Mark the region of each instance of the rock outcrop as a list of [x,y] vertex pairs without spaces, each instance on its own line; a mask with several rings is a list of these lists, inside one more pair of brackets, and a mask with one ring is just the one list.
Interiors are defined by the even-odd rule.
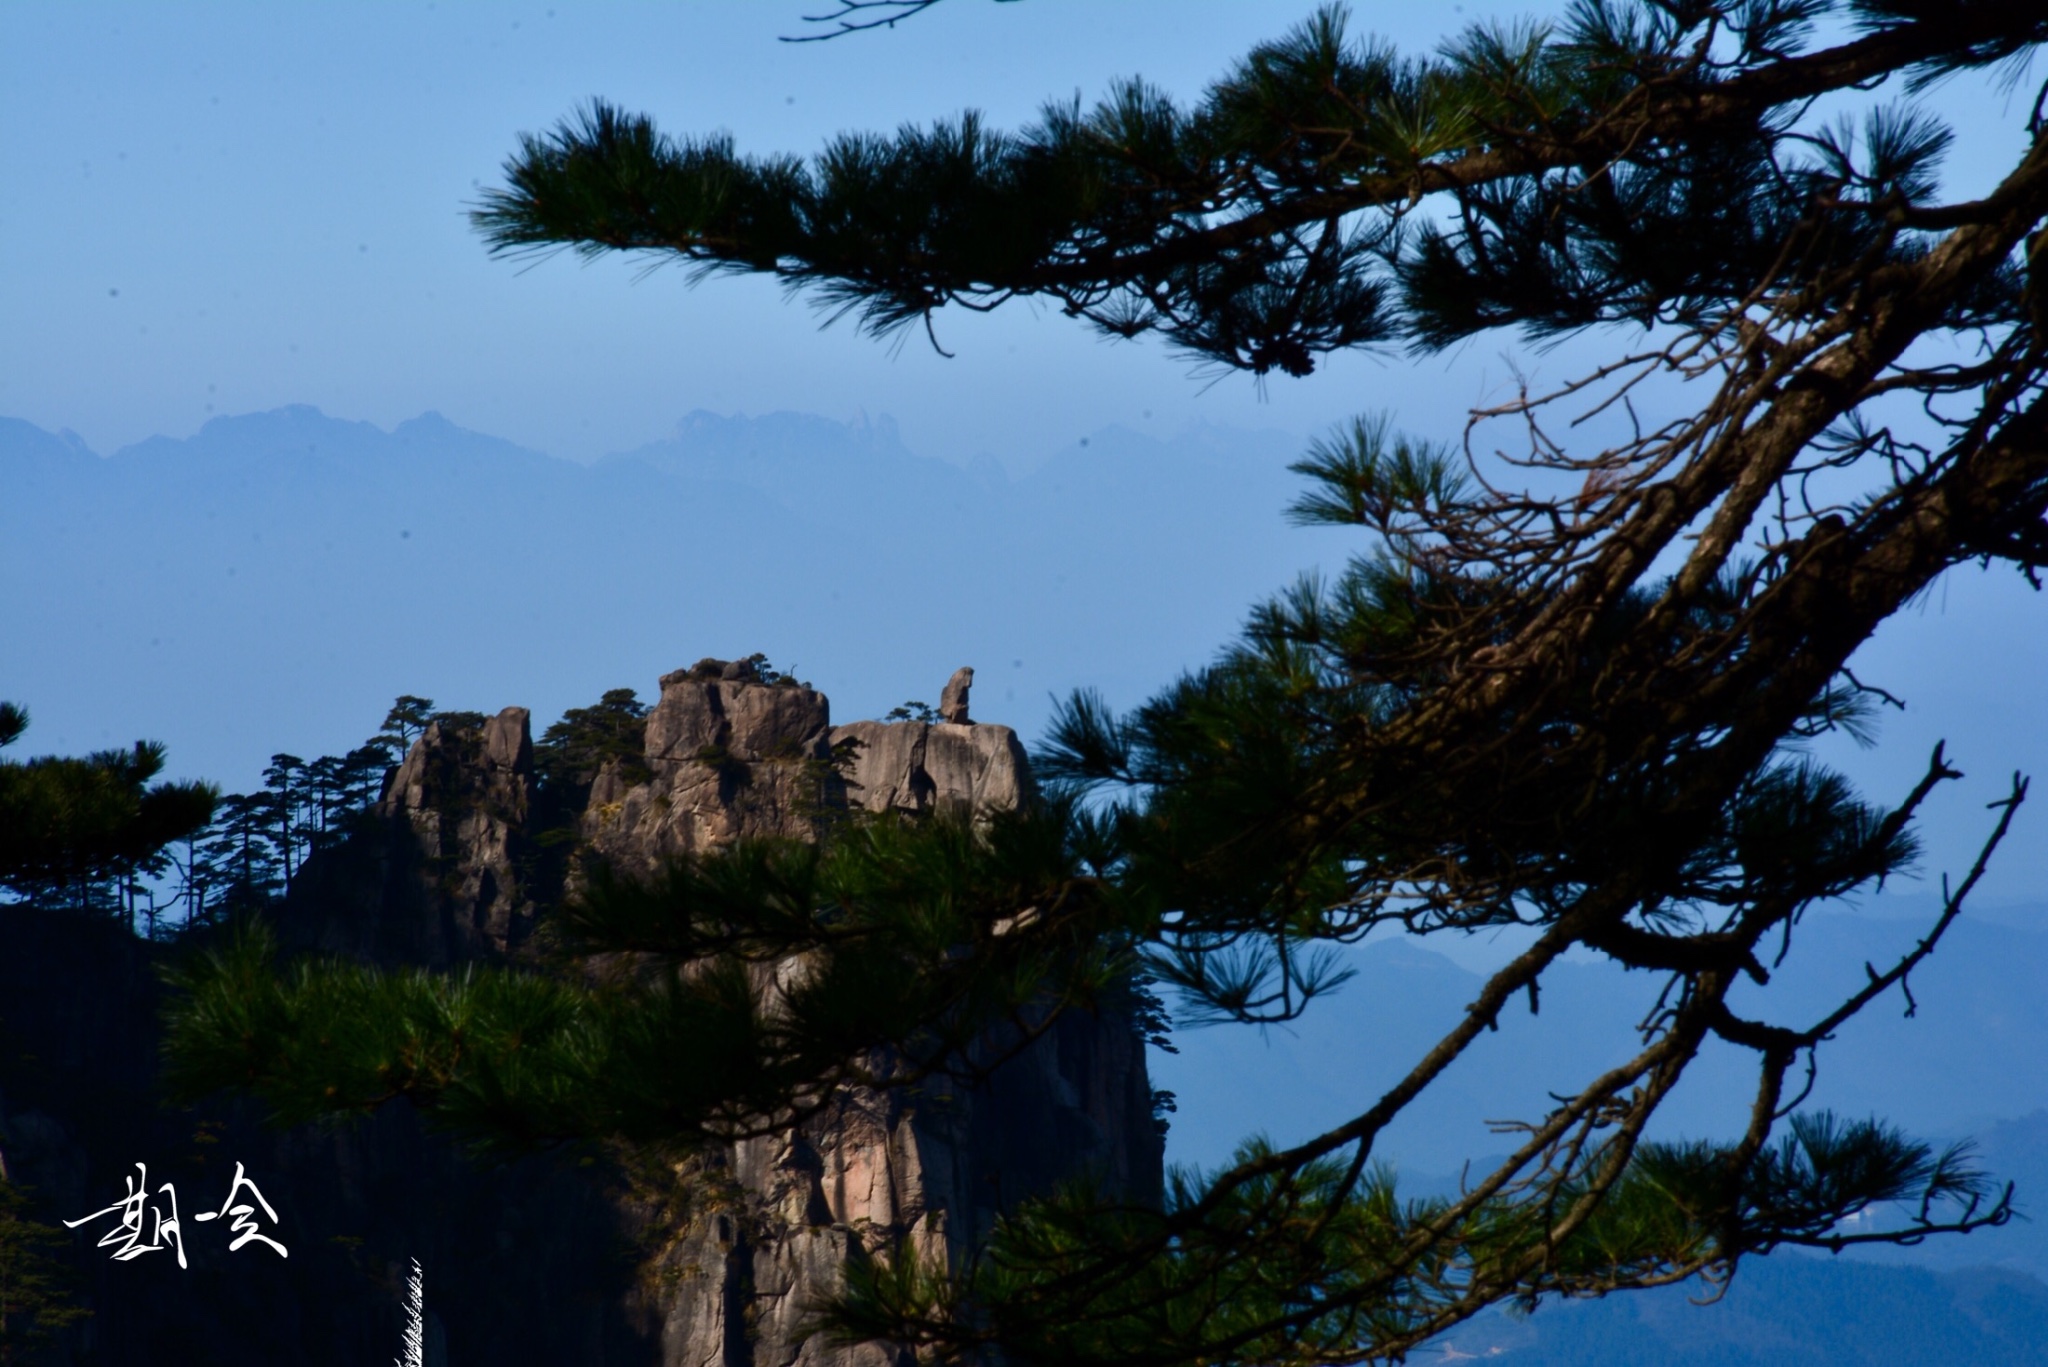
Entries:
[[1025,753],[1013,730],[1005,726],[945,723],[859,721],[830,731],[832,750],[849,757],[841,767],[847,805],[875,812],[894,810],[919,813],[945,810],[972,815],[993,809],[1013,809],[1030,800],[1032,789]]
[[294,885],[283,927],[291,947],[386,963],[413,963],[437,968],[514,952],[526,941],[537,910],[525,877],[534,853],[528,822],[535,783],[529,709],[509,706],[474,729],[431,721],[394,774],[373,814],[374,830],[312,860]]
[[[741,1142],[706,1160],[698,1190],[720,1192],[653,1261],[663,1364],[694,1367],[888,1367],[895,1359],[879,1347],[833,1348],[804,1336],[806,1305],[836,1287],[846,1264],[906,1242],[959,1260],[985,1239],[999,1213],[1019,1199],[1084,1173],[1135,1200],[1157,1199],[1162,1167],[1140,1037],[1128,1019],[1065,1017],[975,1090],[930,1083],[915,1098],[855,1091],[790,1133]],[[1024,751],[1011,728],[962,722],[860,722],[832,729],[823,695],[789,683],[765,683],[710,662],[662,677],[661,698],[646,719],[645,782],[625,787],[615,765],[595,783],[583,830],[594,852],[633,868],[749,835],[809,836],[830,809],[979,812],[1028,802],[1032,789]],[[965,716],[964,669],[947,688]]]
[[814,834],[825,797],[823,785],[831,760],[829,706],[823,694],[797,684],[761,682],[752,664],[708,661],[662,676],[660,697],[646,719],[645,764],[652,778],[629,786],[616,762],[597,777],[581,832],[596,852],[619,866],[643,871],[668,858],[702,851],[742,838],[764,836],[806,837]]
[[[187,1276],[107,1262],[80,1242],[94,1315],[50,1361],[329,1367],[394,1353],[405,1265],[416,1255],[426,1269],[430,1361],[719,1367],[896,1367],[884,1349],[831,1347],[807,1334],[806,1309],[852,1262],[898,1242],[963,1258],[1016,1201],[1084,1172],[1132,1201],[1157,1200],[1163,1174],[1142,1041],[1133,1021],[1112,1013],[1064,1016],[974,1087],[929,1083],[912,1096],[849,1091],[801,1127],[699,1156],[683,1172],[626,1173],[539,1158],[496,1169],[475,1164],[396,1103],[351,1130],[270,1133],[241,1102],[176,1113],[153,1102],[157,948],[18,913],[5,942],[30,953],[0,962],[0,1148],[15,1179],[48,1189],[43,1218],[77,1216],[115,1197],[134,1161],[208,1191],[231,1161],[245,1162],[279,1212],[294,1256],[274,1264],[207,1253]],[[1022,747],[1008,727],[962,721],[831,724],[825,696],[740,663],[708,662],[667,675],[646,723],[643,763],[601,770],[575,826],[591,854],[633,870],[753,834],[809,838],[839,809],[981,812],[1029,801],[1032,786]],[[392,966],[517,960],[552,890],[537,885],[536,785],[528,713],[511,707],[476,726],[435,724],[415,743],[361,832],[307,864],[278,920],[288,944]]]
[[974,677],[974,670],[970,667],[961,667],[951,676],[942,691],[939,709],[940,721],[963,725],[970,723],[969,708],[969,695]]

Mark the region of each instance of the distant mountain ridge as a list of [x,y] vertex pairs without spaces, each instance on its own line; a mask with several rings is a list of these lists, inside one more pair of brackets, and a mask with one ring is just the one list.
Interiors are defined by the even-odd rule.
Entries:
[[213,419],[187,438],[157,437],[98,458],[79,439],[0,419],[0,577],[19,590],[0,610],[0,631],[14,648],[0,681],[36,709],[41,744],[93,745],[119,732],[159,736],[184,771],[244,784],[274,748],[331,750],[401,690],[482,707],[512,680],[542,707],[581,705],[620,681],[651,676],[676,657],[766,651],[783,664],[834,661],[836,691],[872,713],[929,693],[961,662],[984,667],[984,703],[1033,732],[1052,695],[1086,682],[1136,700],[1225,641],[1254,595],[1281,585],[1330,543],[1287,529],[1280,515],[1299,441],[1282,433],[1198,433],[1163,441],[1120,432],[1060,452],[1014,482],[992,463],[973,470],[909,453],[886,418],[847,424],[795,413],[746,418],[694,413],[668,439],[585,466],[425,415],[386,430],[302,406]]
[[784,410],[751,417],[696,409],[682,417],[671,434],[634,448],[600,457],[601,461],[642,460],[669,473],[716,470],[727,471],[761,463],[821,470],[835,462],[857,461],[887,465],[945,466],[949,463],[914,455],[904,446],[896,421],[886,414],[872,419],[863,412],[844,422],[817,415]]
[[869,419],[863,414],[848,422],[786,411],[751,417],[722,415],[699,409],[683,418],[669,437],[599,459],[599,468],[638,463],[674,479],[727,483],[766,492],[796,512],[837,525],[849,518],[886,517],[901,509],[905,490],[918,490],[929,504],[961,511],[999,492],[1010,482],[1000,466],[988,460],[975,470],[942,460],[915,455],[904,446],[893,418]]

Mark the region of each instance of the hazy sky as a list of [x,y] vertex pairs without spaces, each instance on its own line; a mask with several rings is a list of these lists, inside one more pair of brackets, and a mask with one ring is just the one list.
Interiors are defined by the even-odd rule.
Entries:
[[[1170,431],[1195,418],[1311,432],[1362,406],[1421,401],[1448,419],[1479,392],[1487,366],[1431,361],[1419,392],[1412,364],[1350,358],[1310,382],[1257,387],[1236,376],[1207,389],[1158,346],[1100,344],[1071,322],[1027,308],[940,320],[950,362],[913,337],[897,349],[833,326],[762,280],[721,280],[691,291],[680,271],[559,258],[529,270],[488,259],[463,214],[480,185],[492,184],[519,131],[540,131],[593,95],[649,112],[675,133],[731,130],[744,150],[810,152],[840,129],[884,129],[977,106],[1003,125],[1029,119],[1047,97],[1099,94],[1113,76],[1138,73],[1189,96],[1251,42],[1278,33],[1313,7],[1301,2],[954,0],[893,31],[803,45],[776,41],[827,0],[751,0],[748,4],[42,5],[11,0],[0,12],[0,251],[9,265],[0,280],[0,412],[79,431],[98,449],[193,429],[208,415],[302,402],[387,425],[428,409],[559,455],[588,457],[653,439],[690,409],[895,413],[912,448],[940,457],[1026,460],[1109,422]],[[1367,6],[1364,23],[1418,43],[1485,5]]]
[[[488,259],[463,216],[524,131],[544,129],[593,95],[648,112],[674,133],[729,129],[744,150],[809,152],[843,128],[883,129],[979,106],[1001,125],[1026,120],[1046,97],[1096,96],[1113,76],[1140,73],[1189,99],[1233,57],[1312,10],[1303,0],[950,1],[894,31],[806,45],[777,42],[828,0],[629,4],[117,5],[6,0],[0,22],[0,413],[79,433],[102,453],[153,434],[188,435],[209,416],[304,403],[387,427],[426,410],[544,451],[583,459],[657,438],[689,410],[892,413],[912,451],[962,461],[985,452],[1017,468],[1112,422],[1162,435],[1202,421],[1310,435],[1359,410],[1391,409],[1405,428],[1454,435],[1468,405],[1504,393],[1508,341],[1485,340],[1436,358],[1338,357],[1309,380],[1202,382],[1156,344],[1109,345],[1045,309],[939,318],[950,361],[913,336],[897,348],[833,327],[762,280],[720,280],[689,290],[680,271],[557,258],[527,269]],[[1861,772],[1896,789],[1939,734],[1955,736],[1978,790],[1936,822],[1944,855],[1959,855],[2000,770],[2048,760],[2037,695],[2048,658],[2041,603],[2006,576],[1987,586],[1966,577],[1919,605],[1873,648],[1884,679],[1916,705]],[[1935,95],[1961,130],[1952,184],[1977,191],[2014,145],[2025,113],[1975,84]],[[1556,4],[1419,3],[1355,5],[1358,26],[1416,46],[1483,14],[1555,11]],[[2037,820],[1998,886],[2009,899],[2039,896],[2048,845]],[[1582,346],[1523,362],[1562,375]]]
[[[949,1],[895,30],[807,45],[777,42],[830,0],[573,4],[50,4],[8,0],[0,16],[0,302],[0,412],[80,432],[98,449],[194,429],[208,415],[303,402],[386,426],[427,409],[559,455],[588,457],[654,438],[690,409],[895,413],[913,450],[962,460],[984,451],[1016,463],[1109,422],[1171,431],[1192,418],[1311,432],[1362,407],[1396,407],[1411,427],[1444,427],[1505,380],[1496,345],[1484,342],[1435,360],[1347,357],[1306,382],[1229,378],[1207,390],[1159,346],[1101,344],[1072,322],[1021,306],[983,319],[956,310],[939,321],[950,362],[913,337],[894,350],[783,301],[772,282],[726,279],[690,291],[680,271],[558,258],[529,271],[487,258],[463,215],[479,186],[492,184],[519,131],[541,131],[593,95],[648,112],[675,133],[731,130],[743,150],[810,152],[840,129],[882,129],[978,106],[1003,126],[1029,119],[1047,97],[1098,96],[1113,77],[1138,73],[1189,99],[1252,41],[1277,34],[1314,8],[1303,0]],[[1481,15],[1553,12],[1551,3],[1366,3],[1355,5],[1356,25],[1415,48]],[[2023,110],[1950,108],[1964,122],[1961,179],[2011,145]]]

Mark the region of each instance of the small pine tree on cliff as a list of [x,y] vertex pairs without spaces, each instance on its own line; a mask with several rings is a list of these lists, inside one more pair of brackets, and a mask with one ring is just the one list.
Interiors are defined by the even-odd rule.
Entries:
[[[1984,861],[1963,876],[1922,945],[1817,1020],[1737,1007],[1730,991],[1797,945],[1802,914],[1908,866],[1915,811],[1954,772],[1938,751],[1911,792],[1867,800],[1798,749],[1817,732],[1865,729],[1872,700],[1848,661],[1884,620],[1968,560],[2035,575],[2048,561],[2048,352],[2040,297],[2048,143],[2033,99],[2025,148],[1983,198],[1945,197],[1938,167],[1950,134],[1909,97],[1937,80],[1995,91],[2048,36],[2040,8],[1981,0],[1575,0],[1552,22],[1477,26],[1427,57],[1353,37],[1337,10],[1249,53],[1189,107],[1138,81],[1005,133],[972,116],[890,136],[846,135],[813,160],[743,157],[726,138],[680,139],[602,103],[523,143],[474,220],[498,252],[652,252],[709,273],[763,272],[890,333],[943,309],[1038,297],[1114,338],[1152,334],[1211,367],[1303,376],[1328,352],[1592,334],[1613,348],[1587,375],[1477,413],[1462,445],[1363,417],[1304,456],[1300,519],[1356,529],[1358,558],[1333,582],[1304,582],[1255,611],[1235,649],[1128,716],[1074,697],[1038,760],[1060,787],[1042,808],[989,826],[853,824],[822,849],[747,846],[677,867],[650,889],[598,884],[566,919],[585,948],[672,956],[699,969],[627,996],[509,972],[438,981],[301,967],[279,982],[255,946],[194,968],[177,1038],[189,1086],[239,1083],[299,1117],[410,1095],[450,1123],[499,1138],[721,1136],[783,1124],[847,1080],[898,1086],[953,1066],[985,1022],[1088,1003],[1141,963],[1196,1014],[1241,1023],[1291,1019],[1335,980],[1333,950],[1386,926],[1438,937],[1524,926],[1531,940],[1401,1078],[1328,1132],[1172,1183],[1162,1210],[1112,1209],[1078,1192],[1016,1212],[966,1269],[880,1260],[834,1309],[839,1333],[902,1343],[933,1359],[1115,1364],[1328,1364],[1397,1358],[1485,1307],[1665,1284],[1775,1248],[1918,1236],[2003,1219],[2009,1207],[1983,1175],[1882,1125],[1796,1111],[1804,1067],[1837,1026],[1903,982],[1952,920]],[[1410,1199],[1375,1160],[1376,1139],[1569,952],[1589,950],[1668,980],[1661,1008],[1613,1065],[1527,1120],[1509,1155],[1453,1197]],[[1748,1053],[1755,1100],[1728,1142],[1650,1143],[1644,1128],[1710,1040]],[[1903,1200],[1918,1216],[1896,1234],[1846,1234],[1839,1220],[1871,1202]],[[803,952],[814,973],[770,989],[746,965]],[[2017,778],[1987,837],[1987,857],[2025,794]],[[896,1045],[897,1071],[867,1075],[876,1044]]]

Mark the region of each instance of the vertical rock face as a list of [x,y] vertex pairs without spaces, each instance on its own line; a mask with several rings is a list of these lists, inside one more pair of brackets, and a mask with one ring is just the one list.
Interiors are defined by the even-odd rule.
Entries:
[[[696,1186],[717,1198],[701,1203],[677,1238],[654,1258],[650,1307],[660,1319],[661,1361],[671,1367],[889,1367],[894,1356],[875,1347],[834,1347],[806,1335],[806,1306],[836,1288],[849,1261],[907,1244],[959,1260],[986,1238],[1000,1212],[1059,1181],[1087,1174],[1127,1200],[1157,1200],[1162,1159],[1140,1038],[1130,1020],[1065,1016],[975,1089],[929,1084],[915,1098],[850,1090],[827,1111],[788,1133],[738,1143],[707,1160]],[[1028,802],[1032,788],[1024,751],[1011,728],[967,723],[862,722],[831,729],[825,698],[806,688],[738,678],[710,662],[663,677],[661,699],[647,719],[645,783],[624,787],[615,768],[595,784],[583,830],[593,849],[631,868],[749,835],[811,836],[821,811],[840,806],[869,810],[976,812]]]
[[834,752],[852,742],[851,758],[841,767],[849,806],[876,812],[891,810],[918,812],[946,810],[971,814],[992,808],[1013,809],[1030,800],[1032,789],[1025,752],[1014,731],[1004,725],[860,721],[831,730],[830,741]]
[[662,676],[660,698],[646,719],[645,761],[652,778],[627,787],[616,764],[598,776],[582,825],[582,834],[596,852],[620,867],[645,870],[668,858],[698,852],[742,838],[764,836],[808,837],[814,833],[823,798],[822,784],[829,764],[829,706],[824,695],[794,684],[760,682],[751,665],[710,661]]
[[371,961],[415,963],[438,968],[517,950],[531,929],[536,910],[524,874],[534,852],[527,824],[532,802],[534,777],[529,709],[509,706],[474,729],[432,721],[406,756],[374,812],[376,831],[310,861],[294,886],[282,929],[292,947],[334,953]]

